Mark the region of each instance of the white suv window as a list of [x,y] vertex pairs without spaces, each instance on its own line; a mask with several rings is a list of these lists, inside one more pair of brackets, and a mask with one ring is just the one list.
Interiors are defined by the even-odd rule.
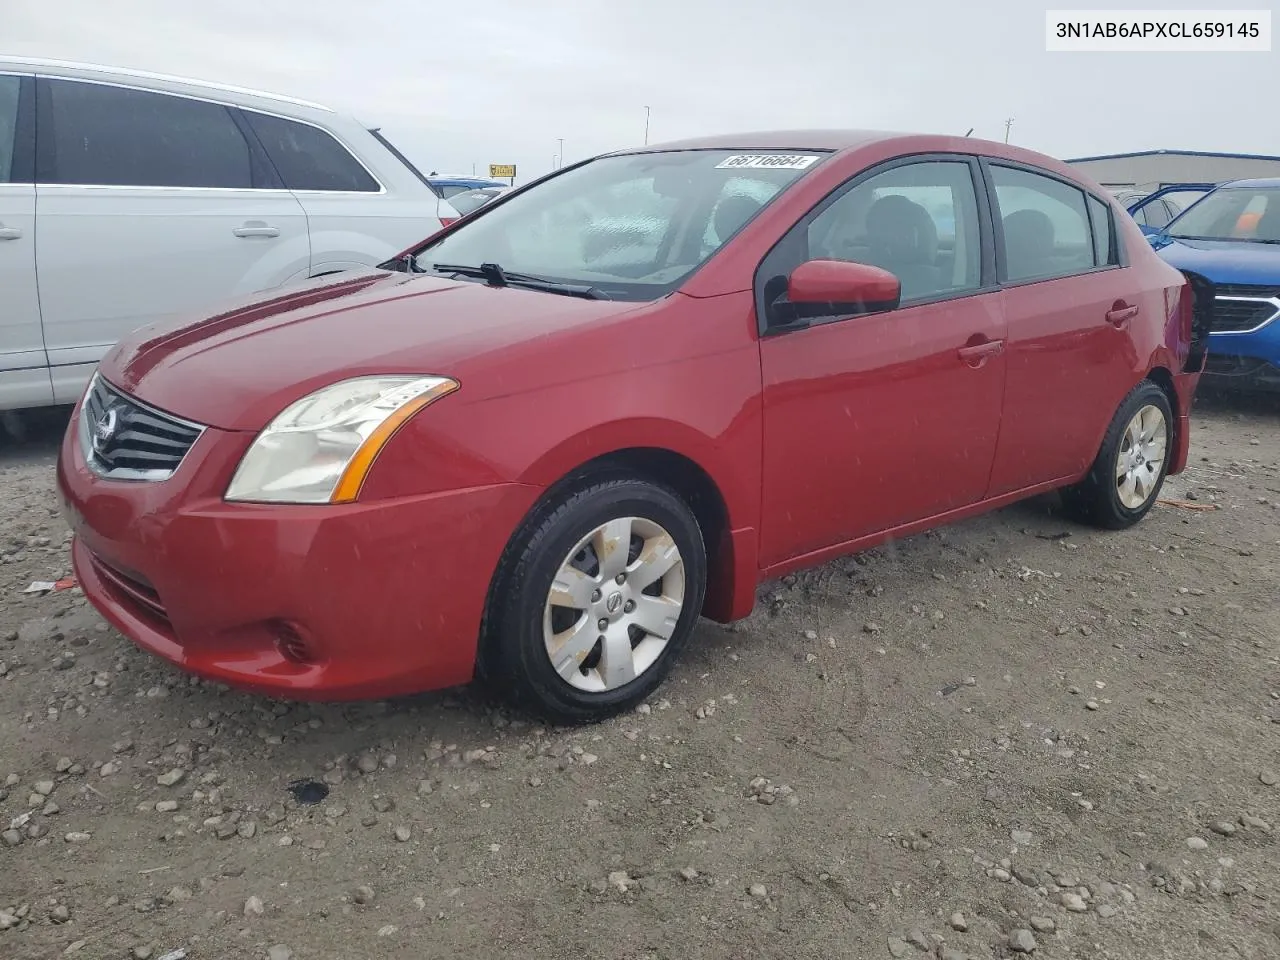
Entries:
[[226,106],[199,100],[103,84],[57,79],[43,80],[47,106],[41,113],[41,182],[55,184],[173,187],[248,188],[255,186],[254,164],[248,143]]
[[21,79],[16,76],[0,76],[0,183],[9,183],[12,178],[12,170],[15,147],[16,129]]
[[309,124],[246,110],[243,114],[259,139],[287,188],[298,191],[379,192],[380,185],[358,160],[329,133]]

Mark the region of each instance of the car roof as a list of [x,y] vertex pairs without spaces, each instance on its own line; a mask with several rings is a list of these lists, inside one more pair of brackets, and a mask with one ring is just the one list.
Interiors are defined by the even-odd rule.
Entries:
[[1253,178],[1230,181],[1220,184],[1218,188],[1269,188],[1280,187],[1280,178]]
[[55,59],[23,57],[0,54],[0,69],[24,69],[34,71],[49,70],[90,79],[138,80],[187,88],[191,91],[210,91],[268,100],[331,113],[333,109],[322,104],[293,97],[232,85],[159,73],[99,64],[78,62]]
[[868,129],[786,129],[725,134],[679,140],[616,151],[620,154],[700,149],[765,150],[807,150],[837,152],[853,151],[873,145],[902,146],[905,152],[956,152],[985,155],[1044,167],[1046,158],[1056,170],[1077,180],[1090,182],[1088,176],[1052,157],[1014,145],[967,136]]

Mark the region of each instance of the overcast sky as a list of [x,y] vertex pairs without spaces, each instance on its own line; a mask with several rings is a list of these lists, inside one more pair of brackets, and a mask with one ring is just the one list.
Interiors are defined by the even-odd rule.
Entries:
[[[93,61],[254,87],[325,102],[379,125],[425,171],[482,173],[489,162],[516,162],[522,181],[550,170],[561,136],[568,161],[643,142],[646,104],[651,107],[651,142],[713,132],[827,126],[962,133],[1002,140],[1007,117],[1013,117],[1012,141],[1062,158],[1156,147],[1280,154],[1280,131],[1258,99],[1280,81],[1280,54],[1074,54],[1045,52],[1044,5],[1022,0],[985,0],[981,5],[942,0],[486,0],[439,4],[401,0],[315,0],[294,4],[256,0],[209,0],[199,5],[150,0],[0,0],[0,53]],[[1093,0],[1077,6],[1124,10],[1139,4]]]

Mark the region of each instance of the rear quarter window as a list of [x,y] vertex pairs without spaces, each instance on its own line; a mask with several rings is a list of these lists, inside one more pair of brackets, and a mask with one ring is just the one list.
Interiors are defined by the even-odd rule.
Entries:
[[347,148],[328,132],[308,124],[252,111],[242,111],[266,151],[288,189],[299,191],[349,192],[378,193],[381,186]]

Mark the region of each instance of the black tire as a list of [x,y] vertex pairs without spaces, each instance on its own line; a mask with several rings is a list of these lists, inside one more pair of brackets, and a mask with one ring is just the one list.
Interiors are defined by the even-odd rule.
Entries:
[[[1145,516],[1156,502],[1167,474],[1169,457],[1173,451],[1173,415],[1167,396],[1158,385],[1150,381],[1143,381],[1131,391],[1121,403],[1109,427],[1090,472],[1081,483],[1061,491],[1062,499],[1067,512],[1082,522],[1109,530],[1121,530],[1134,525]],[[1128,424],[1141,409],[1152,405],[1163,414],[1165,429],[1165,454],[1156,479],[1147,497],[1139,507],[1131,508],[1121,501],[1116,478],[1116,469]]]
[[[492,586],[481,636],[479,677],[534,712],[553,722],[574,724],[597,721],[637,705],[662,683],[689,637],[699,617],[706,588],[707,564],[703,536],[693,513],[682,499],[663,486],[633,478],[596,478],[555,497],[536,510],[508,546]],[[676,543],[684,570],[684,602],[672,635],[651,666],[623,686],[598,692],[580,690],[557,673],[548,653],[543,631],[544,612],[554,578],[578,542],[610,519],[636,517],[660,525]]]

